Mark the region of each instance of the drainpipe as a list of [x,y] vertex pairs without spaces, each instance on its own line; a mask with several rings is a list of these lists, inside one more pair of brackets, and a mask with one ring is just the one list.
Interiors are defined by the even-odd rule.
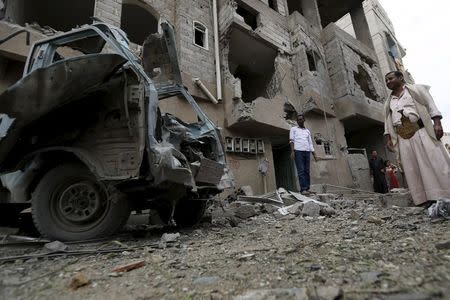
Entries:
[[214,97],[204,84],[203,84],[199,78],[193,78],[193,82],[200,88],[210,101],[214,103],[214,104],[218,104],[218,100]]
[[216,72],[216,78],[217,96],[217,100],[220,101],[222,100],[222,93],[221,76],[220,63],[219,42],[218,22],[217,9],[217,0],[212,0],[213,14],[214,39],[215,60]]

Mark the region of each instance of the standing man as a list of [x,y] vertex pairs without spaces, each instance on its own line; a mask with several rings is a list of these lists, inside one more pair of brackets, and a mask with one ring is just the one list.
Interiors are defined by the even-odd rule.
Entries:
[[314,150],[313,144],[310,131],[304,126],[305,118],[302,114],[297,116],[297,122],[298,126],[292,127],[290,130],[291,157],[296,160],[295,161],[297,171],[300,185],[300,192],[303,194],[309,194],[310,184],[310,160],[311,152],[315,160],[317,160]]
[[378,157],[377,152],[376,150],[372,150],[371,157],[369,161],[370,171],[371,176],[373,179],[373,187],[375,192],[379,193],[383,193],[383,194],[388,192],[388,188],[386,179],[385,174],[385,162],[382,158]]
[[400,159],[413,200],[416,205],[428,206],[434,201],[444,198],[450,198],[450,158],[441,141],[443,134],[443,129],[440,121],[442,117],[435,104],[427,86],[406,84],[402,73],[398,71],[392,71],[385,76],[387,86],[392,92],[385,104],[385,142],[389,151],[396,152]]

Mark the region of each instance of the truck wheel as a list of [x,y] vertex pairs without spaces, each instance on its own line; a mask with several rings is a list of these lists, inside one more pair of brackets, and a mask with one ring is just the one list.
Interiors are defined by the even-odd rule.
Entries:
[[71,241],[91,239],[111,235],[123,226],[130,214],[128,199],[120,197],[112,202],[108,197],[104,186],[98,182],[93,174],[84,165],[73,163],[67,163],[50,170],[39,182],[32,197],[32,216],[37,229],[42,235],[51,239]]
[[181,199],[178,203],[175,210],[174,214],[174,218],[177,226],[182,227],[189,227],[193,226],[199,222],[205,213],[206,207],[207,202],[202,200],[193,200]]

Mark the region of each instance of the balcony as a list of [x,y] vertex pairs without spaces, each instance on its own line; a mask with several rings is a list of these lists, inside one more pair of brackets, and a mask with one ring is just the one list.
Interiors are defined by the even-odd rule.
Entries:
[[321,38],[325,51],[327,64],[333,90],[335,110],[338,118],[343,121],[350,121],[350,119],[355,119],[368,120],[377,123],[384,123],[383,110],[383,104],[387,96],[384,83],[375,53],[373,50],[338,27],[332,22],[322,31]]

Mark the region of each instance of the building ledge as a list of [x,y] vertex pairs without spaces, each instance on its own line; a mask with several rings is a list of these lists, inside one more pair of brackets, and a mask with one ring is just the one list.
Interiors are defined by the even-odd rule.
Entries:
[[354,118],[358,118],[362,117],[376,122],[377,123],[384,123],[384,104],[367,98],[363,100],[352,96],[345,96],[335,101],[335,109],[339,120],[343,121]]

